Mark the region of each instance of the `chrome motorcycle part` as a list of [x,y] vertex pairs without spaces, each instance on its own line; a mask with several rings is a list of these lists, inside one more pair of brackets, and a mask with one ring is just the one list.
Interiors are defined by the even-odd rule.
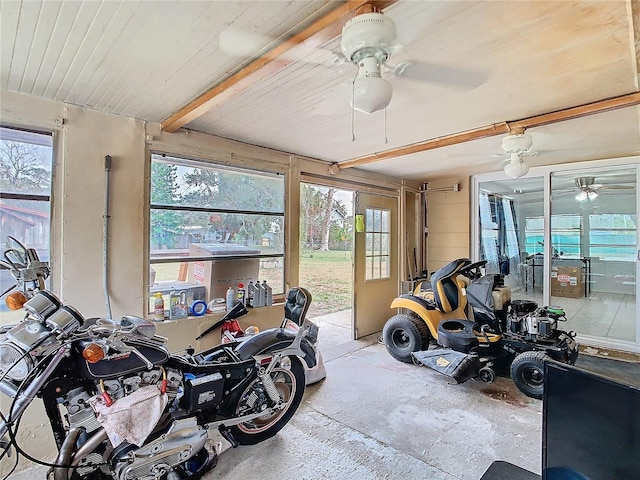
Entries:
[[68,414],[68,420],[70,428],[84,428],[87,433],[91,433],[102,427],[97,420],[95,413],[88,403],[90,396],[83,388],[76,388],[68,393],[66,397],[68,400],[63,402]]
[[[18,392],[13,386],[5,387],[7,383],[5,380],[0,381],[0,392],[8,394],[13,391],[14,402],[13,407],[10,413],[9,421],[14,421],[19,418],[27,407],[35,397],[45,383],[49,379],[64,357],[68,354],[70,347],[62,346],[53,356],[52,360],[42,372],[34,378],[32,382],[23,390]],[[8,426],[4,419],[0,423],[0,439],[4,436],[8,430]]]
[[267,394],[272,401],[272,402],[277,403],[281,400],[280,393],[277,388],[272,378],[269,374],[262,373],[258,375],[264,387]]
[[[284,427],[300,404],[304,391],[305,379],[303,366],[297,357],[291,357],[291,369],[274,368],[271,372],[270,376],[278,393],[280,408],[268,408],[254,418],[232,426],[229,429],[234,437],[240,444],[249,445],[258,443],[271,437]],[[263,383],[259,378],[247,387],[240,397],[236,410],[239,415],[250,413],[260,409],[260,403],[250,407],[246,400],[253,398],[251,394],[263,388]]]
[[0,378],[5,376],[8,378],[15,381],[20,381],[24,380],[33,367],[33,361],[29,355],[14,345],[8,343],[0,344]]
[[61,307],[62,303],[54,294],[48,291],[40,291],[24,304],[24,309],[35,318],[40,320],[44,320]]
[[46,319],[45,323],[55,333],[64,337],[68,336],[80,327],[84,322],[83,316],[76,310],[72,307],[68,306],[63,306],[48,317]]
[[154,480],[186,462],[204,449],[208,442],[208,436],[206,430],[199,426],[195,417],[174,421],[168,431],[156,439],[139,448],[134,448],[125,452],[118,453],[115,462],[114,472],[116,480]]
[[38,355],[41,351],[50,347],[59,345],[60,343],[42,323],[32,318],[26,318],[20,323],[12,328],[7,332],[3,343],[12,343],[25,352],[30,352],[34,356]]

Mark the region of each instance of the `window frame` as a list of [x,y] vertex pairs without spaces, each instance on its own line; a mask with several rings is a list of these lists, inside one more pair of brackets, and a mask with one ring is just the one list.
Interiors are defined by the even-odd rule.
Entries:
[[[281,172],[260,170],[254,167],[246,167],[228,164],[221,160],[198,158],[155,150],[150,150],[149,183],[149,220],[153,211],[165,211],[216,214],[249,215],[277,217],[282,218],[282,233],[286,233],[286,191],[287,185],[286,174]],[[163,157],[165,163],[191,168],[204,168],[213,170],[243,174],[244,173],[265,178],[279,178],[282,182],[282,210],[236,209],[160,203],[153,203],[151,183],[153,179],[151,169],[156,157]],[[274,299],[281,297],[285,293],[286,282],[284,265],[286,254],[286,240],[283,240],[282,253],[255,253],[222,256],[213,254],[209,255],[165,256],[153,258],[149,250],[149,266],[171,263],[192,263],[215,260],[282,259],[282,285],[277,288],[282,289],[282,293],[274,294]],[[151,246],[151,221],[147,230],[149,249]],[[153,287],[150,282],[149,288]]]
[[[46,244],[46,252],[48,258],[40,257],[50,265],[52,262],[52,244],[53,240],[52,235],[52,227],[54,210],[52,200],[54,188],[56,137],[55,132],[51,131],[19,127],[0,123],[0,128],[4,131],[10,130],[15,133],[2,136],[2,141],[7,141],[50,148],[49,163],[49,193],[23,193],[12,191],[7,191],[3,189],[2,184],[0,184],[0,203],[15,201],[40,202],[47,205],[46,226],[46,243],[44,242],[37,244],[25,238],[16,238],[30,248],[36,248],[41,252],[45,251],[42,247]],[[49,139],[40,143],[28,141],[29,136],[47,137]],[[50,276],[46,281],[47,288],[51,288],[53,279]],[[9,321],[9,312],[3,312],[3,316]],[[14,233],[2,232],[3,237]],[[6,238],[1,238],[0,243],[4,244]],[[21,133],[25,138],[21,139]]]

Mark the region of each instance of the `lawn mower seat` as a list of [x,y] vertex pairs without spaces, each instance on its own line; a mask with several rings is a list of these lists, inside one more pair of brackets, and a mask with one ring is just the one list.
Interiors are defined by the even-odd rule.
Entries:
[[438,310],[444,313],[449,313],[457,309],[462,303],[462,289],[459,285],[456,280],[459,271],[466,266],[471,264],[471,260],[467,258],[461,258],[451,262],[434,273],[431,278],[431,283],[433,287],[434,299]]
[[300,327],[303,323],[312,300],[312,297],[309,291],[301,287],[292,287],[287,293],[284,306],[284,317],[282,327],[285,328],[289,320]]

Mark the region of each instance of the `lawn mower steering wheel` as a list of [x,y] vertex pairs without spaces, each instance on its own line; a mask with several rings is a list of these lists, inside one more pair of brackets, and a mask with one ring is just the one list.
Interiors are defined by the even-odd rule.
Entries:
[[488,263],[488,260],[483,260],[478,262],[472,263],[464,268],[460,269],[458,273],[467,277],[473,280],[480,278],[482,275],[480,268],[484,266]]

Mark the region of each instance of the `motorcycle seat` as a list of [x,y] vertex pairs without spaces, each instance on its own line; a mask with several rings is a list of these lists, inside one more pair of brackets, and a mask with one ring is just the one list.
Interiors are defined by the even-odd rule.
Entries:
[[284,318],[281,327],[284,328],[288,323],[290,321],[301,327],[302,325],[312,300],[312,297],[309,291],[301,287],[292,287],[287,293],[284,306]]

